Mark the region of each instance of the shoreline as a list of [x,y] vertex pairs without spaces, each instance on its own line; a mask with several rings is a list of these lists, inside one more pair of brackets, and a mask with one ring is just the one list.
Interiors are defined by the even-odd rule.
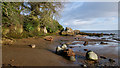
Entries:
[[[81,62],[83,64],[85,64],[86,60],[85,62],[84,56],[85,58],[85,53],[81,51],[82,52],[74,52],[77,54],[75,55],[82,56],[84,57],[78,59],[79,62],[75,63],[70,61],[59,55],[55,54],[55,51],[57,46],[62,44],[62,43],[75,41],[74,36],[52,36],[54,40],[52,41],[47,41],[43,39],[45,38],[37,38],[21,39],[17,39],[15,43],[12,44],[14,45],[3,45],[2,49],[3,53],[3,64],[8,65],[6,64],[11,64],[13,66],[80,66]],[[82,39],[77,41],[90,41],[88,42],[92,41],[94,42],[97,41],[102,41],[100,40],[92,40],[84,38],[79,38]],[[118,58],[117,56],[108,54],[104,54],[106,57],[111,58]],[[31,44],[35,44],[36,46],[36,48],[35,49],[29,48],[31,47],[27,46]],[[10,61],[13,59],[15,61]],[[117,64],[112,64],[115,65]],[[108,63],[107,65],[109,65]]]

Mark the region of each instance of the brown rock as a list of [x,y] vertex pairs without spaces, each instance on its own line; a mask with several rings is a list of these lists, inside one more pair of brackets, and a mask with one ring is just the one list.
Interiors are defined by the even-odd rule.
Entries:
[[105,59],[107,58],[103,56],[102,56],[99,57]]
[[108,60],[111,62],[115,62],[115,60],[111,59]]
[[85,41],[83,45],[85,46],[88,45],[88,41]]
[[88,51],[88,49],[84,49],[84,51]]

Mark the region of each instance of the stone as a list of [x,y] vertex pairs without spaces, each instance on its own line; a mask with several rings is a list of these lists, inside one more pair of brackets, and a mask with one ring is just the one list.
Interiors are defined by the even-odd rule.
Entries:
[[88,45],[88,41],[85,41],[83,45],[85,46]]
[[65,31],[62,31],[61,34],[63,35],[70,36],[74,36],[75,35],[73,30],[71,28],[67,27],[66,27]]
[[77,36],[80,32],[80,30],[74,30],[74,32]]
[[57,46],[56,51],[57,54],[60,54],[61,53],[63,49],[59,46]]
[[98,58],[97,54],[90,50],[91,51],[87,51],[86,55],[86,59],[90,60],[94,60],[94,61],[98,60]]
[[102,56],[99,57],[105,59],[107,58],[103,56]]
[[71,46],[70,48],[75,48]]
[[11,59],[13,60],[9,60],[13,62],[15,60]]
[[64,50],[67,49],[67,45],[66,44],[62,44],[61,48]]
[[82,64],[81,67],[85,67],[86,68],[88,66],[84,64]]
[[84,49],[84,51],[88,51],[88,49]]
[[53,39],[53,37],[52,36],[49,36],[45,37],[45,40],[50,41],[54,40]]
[[30,48],[35,48],[37,46],[34,44],[29,45],[32,47]]
[[104,44],[102,45],[107,44],[109,43],[100,42],[100,44]]
[[66,27],[65,31],[69,32],[73,32],[73,30],[71,28],[67,27]]
[[110,62],[115,62],[115,60],[113,59],[109,59]]
[[70,61],[76,61],[76,60],[75,56],[70,56]]

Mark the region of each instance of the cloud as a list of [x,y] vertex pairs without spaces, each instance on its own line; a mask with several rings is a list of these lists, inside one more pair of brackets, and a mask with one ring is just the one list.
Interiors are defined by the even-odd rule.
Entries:
[[[62,19],[61,17],[60,23],[65,27],[70,27],[74,29],[78,28],[77,29],[83,28],[81,29],[93,29],[93,25],[94,27],[94,29],[101,29],[101,27],[100,26],[100,25],[105,26],[102,29],[106,29],[110,28],[108,27],[112,25],[117,26],[117,21],[116,21],[118,16],[116,15],[118,15],[117,10],[118,12],[118,6],[117,2],[74,2],[66,4],[64,11],[62,14]],[[105,25],[104,23],[106,23],[110,25]],[[84,27],[84,26],[88,26],[89,27]],[[112,28],[115,29],[117,28]]]

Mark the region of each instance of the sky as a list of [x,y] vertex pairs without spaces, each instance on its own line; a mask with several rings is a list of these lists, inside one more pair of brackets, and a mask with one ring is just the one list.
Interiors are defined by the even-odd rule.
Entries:
[[61,17],[59,21],[61,25],[65,28],[65,27],[69,27],[75,30],[117,30],[118,28],[118,3],[116,2],[68,2],[66,3],[65,3],[63,11],[61,13]]

